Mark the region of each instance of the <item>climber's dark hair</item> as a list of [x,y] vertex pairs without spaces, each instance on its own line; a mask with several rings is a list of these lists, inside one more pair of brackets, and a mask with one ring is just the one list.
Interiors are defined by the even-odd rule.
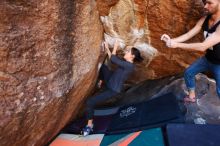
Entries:
[[134,60],[135,62],[139,62],[143,61],[143,59],[140,52],[137,48],[133,47],[131,49],[132,56],[133,54],[135,56]]

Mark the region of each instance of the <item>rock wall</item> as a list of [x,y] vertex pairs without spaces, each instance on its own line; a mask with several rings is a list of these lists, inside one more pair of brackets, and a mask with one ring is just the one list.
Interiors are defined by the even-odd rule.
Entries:
[[[201,54],[195,53],[191,53],[177,49],[169,49],[160,41],[160,37],[163,33],[167,33],[173,37],[181,34],[190,29],[201,15],[202,2],[198,0],[99,0],[28,0],[1,0],[0,5],[0,99],[0,145],[9,146],[27,146],[31,145],[38,146],[44,145],[54,137],[59,131],[70,119],[75,118],[86,97],[94,87],[94,81],[99,73],[97,68],[100,55],[100,46],[103,36],[112,46],[116,38],[120,40],[121,51],[127,45],[133,45],[141,50],[146,60],[142,63],[137,65],[137,70],[129,81],[136,82],[147,79],[154,79],[182,72],[185,67]],[[201,35],[193,40],[198,41],[202,39]],[[103,35],[103,27],[105,32]]]
[[[145,57],[145,61],[141,64],[139,64],[136,72],[131,79],[135,82],[138,82],[147,79],[154,79],[182,72],[185,68],[202,54],[197,52],[189,52],[178,49],[170,49],[166,48],[165,44],[160,40],[161,35],[165,33],[169,34],[172,37],[176,37],[186,32],[192,28],[195,24],[197,20],[201,17],[203,9],[203,5],[202,1],[198,0],[128,0],[119,0],[109,1],[97,0],[98,6],[105,32],[104,36],[106,41],[113,45],[115,39],[119,39],[121,43],[120,44],[122,51],[126,45],[132,45],[140,49]],[[202,36],[201,34],[192,40],[195,41],[202,41]]]
[[82,103],[84,98],[88,95],[94,85],[94,81],[97,75],[97,66],[100,53],[100,45],[103,38],[103,28],[100,22],[98,13],[95,1],[83,0],[28,0],[1,0],[0,5],[0,77],[0,145],[5,146],[38,146],[47,144],[71,118],[76,116]]

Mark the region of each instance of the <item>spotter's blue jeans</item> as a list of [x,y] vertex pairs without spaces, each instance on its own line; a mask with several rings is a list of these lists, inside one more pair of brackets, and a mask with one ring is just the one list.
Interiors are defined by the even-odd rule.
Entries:
[[207,71],[211,71],[213,74],[214,78],[216,82],[216,90],[219,97],[220,97],[220,65],[216,64],[214,64],[208,61],[205,57],[202,57],[197,60],[190,66],[185,70],[184,77],[186,85],[189,90],[195,90],[195,75],[201,72]]

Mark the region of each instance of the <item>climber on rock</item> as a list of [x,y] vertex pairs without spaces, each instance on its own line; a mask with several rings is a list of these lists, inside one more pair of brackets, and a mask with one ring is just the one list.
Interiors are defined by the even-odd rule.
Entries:
[[99,75],[101,80],[103,80],[106,85],[106,89],[100,93],[94,96],[90,97],[86,103],[86,113],[88,122],[84,129],[83,127],[82,134],[85,136],[89,135],[93,130],[93,120],[94,108],[97,104],[107,100],[114,96],[122,91],[123,85],[125,81],[134,70],[135,67],[134,62],[139,62],[143,60],[143,58],[142,58],[139,50],[133,47],[131,48],[127,48],[124,55],[123,60],[116,56],[116,52],[118,48],[119,43],[116,41],[112,52],[110,51],[107,43],[105,41],[104,46],[104,47],[107,52],[109,58],[112,63],[117,65],[118,67],[116,70],[112,71],[109,70],[107,66],[103,64],[101,68],[100,69],[100,73]]
[[[195,75],[201,72],[207,71],[211,71],[213,74],[214,78],[216,82],[216,90],[219,97],[220,97],[220,0],[205,0],[204,3],[204,8],[207,13],[207,15],[201,18],[191,30],[184,34],[176,38],[172,38],[172,40],[167,34],[163,34],[161,37],[161,41],[162,40],[166,43],[167,47],[174,48],[180,48],[191,51],[195,51],[206,52],[204,56],[195,61],[192,65],[187,68],[184,74],[185,83],[189,91],[189,93],[184,99],[185,102],[195,102],[196,100],[195,87]],[[205,40],[203,42],[193,43],[182,43],[188,40],[200,32],[200,29],[204,31]]]

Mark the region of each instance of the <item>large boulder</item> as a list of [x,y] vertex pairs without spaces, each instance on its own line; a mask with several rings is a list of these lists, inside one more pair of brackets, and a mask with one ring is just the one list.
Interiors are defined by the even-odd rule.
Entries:
[[97,76],[97,66],[100,53],[100,45],[103,38],[103,29],[100,21],[95,1],[88,2],[87,0],[24,0],[1,0],[0,5],[0,15],[1,19],[0,24],[0,115],[0,145],[5,146],[38,146],[47,144],[71,118],[76,116],[82,103],[84,98],[88,95],[94,85],[94,81]]
[[[145,59],[143,63],[137,65],[137,70],[129,81],[136,82],[148,79],[154,79],[180,72],[201,54],[195,53],[191,53],[177,49],[167,49],[160,39],[161,34],[166,33],[174,37],[183,33],[190,29],[201,15],[202,5],[201,1],[181,0],[99,0],[36,0],[1,0],[0,5],[0,85],[0,145],[9,146],[23,146],[30,145],[39,146],[44,145],[54,137],[67,122],[76,117],[85,99],[93,88],[98,72],[98,66],[100,54],[100,45],[103,38],[112,45],[117,37],[120,41],[121,51],[125,45],[133,45],[140,49],[144,55]],[[202,39],[201,35],[194,40],[198,41]],[[104,27],[105,33],[102,32]]]
[[[125,46],[130,45],[134,46],[140,49],[145,57],[145,61],[141,64],[138,65],[136,72],[133,76],[132,81],[135,82],[141,81],[147,79],[154,79],[159,78],[181,72],[198,57],[203,54],[196,52],[191,53],[178,49],[168,49],[162,41],[160,41],[160,38],[163,33],[167,33],[172,37],[177,37],[177,36],[186,32],[192,28],[203,13],[203,4],[201,0],[131,0],[119,0],[109,1],[97,0],[98,7],[105,32],[104,36],[106,41],[113,45],[115,39],[119,39],[120,41],[121,50],[123,50]],[[192,40],[195,41],[202,41],[202,33]]]

